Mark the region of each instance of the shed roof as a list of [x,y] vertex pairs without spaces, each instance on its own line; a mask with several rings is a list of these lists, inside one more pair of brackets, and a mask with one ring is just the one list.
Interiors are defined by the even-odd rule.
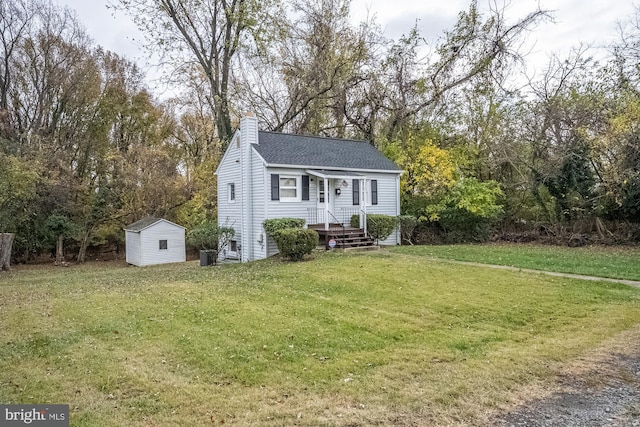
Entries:
[[159,222],[163,221],[173,225],[184,229],[184,227],[162,218],[145,217],[129,225],[129,226],[125,227],[125,231],[139,232]]
[[259,131],[259,143],[252,146],[269,165],[286,165],[326,169],[379,170],[401,172],[397,165],[366,141],[289,134],[274,132]]

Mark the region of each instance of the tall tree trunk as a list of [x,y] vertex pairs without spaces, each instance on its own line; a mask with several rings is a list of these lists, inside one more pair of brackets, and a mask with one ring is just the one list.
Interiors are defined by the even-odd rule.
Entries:
[[56,249],[56,264],[60,264],[64,263],[64,256],[63,249],[64,237],[63,235],[59,235],[57,240]]
[[12,249],[12,245],[14,238],[14,233],[0,233],[0,271],[10,271],[10,261]]
[[80,248],[78,253],[77,260],[78,263],[84,263],[85,261],[87,248],[90,240],[90,230],[87,230],[83,233],[82,238],[80,244]]

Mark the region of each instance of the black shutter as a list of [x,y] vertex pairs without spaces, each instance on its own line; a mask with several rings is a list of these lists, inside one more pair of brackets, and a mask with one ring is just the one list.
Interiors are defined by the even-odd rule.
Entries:
[[372,205],[377,205],[378,203],[378,197],[377,180],[371,180],[371,201]]
[[302,175],[302,200],[309,200],[309,176],[307,175]]
[[271,174],[271,200],[279,200],[279,174]]
[[353,205],[359,205],[359,181],[358,179],[354,179],[352,180],[353,196]]

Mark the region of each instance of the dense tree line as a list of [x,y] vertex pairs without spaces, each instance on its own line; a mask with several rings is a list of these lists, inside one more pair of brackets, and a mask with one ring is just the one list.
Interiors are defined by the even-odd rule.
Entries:
[[190,228],[216,217],[216,193],[214,171],[242,113],[254,110],[265,129],[368,140],[402,166],[403,212],[420,220],[414,240],[483,240],[495,232],[582,235],[594,232],[601,240],[640,240],[640,79],[638,73],[640,33],[637,17],[621,27],[619,42],[610,47],[610,57],[599,63],[590,58],[588,49],[578,46],[567,58],[552,57],[545,73],[514,90],[513,80],[521,81],[524,58],[519,50],[526,34],[551,15],[539,8],[515,21],[508,21],[504,7],[481,11],[475,0],[458,15],[457,23],[436,42],[428,42],[415,26],[397,40],[388,39],[373,19],[352,25],[349,0],[120,0],[114,4],[128,13],[147,37],[146,48],[162,62],[165,80],[177,96],[161,103],[147,87],[142,71],[129,60],[93,44],[73,12],[44,0],[18,0],[0,3],[0,232],[15,233],[14,255],[29,258],[53,250],[60,262],[67,248],[82,262],[90,246],[123,244],[122,226],[146,215],[166,216]]
[[57,261],[62,261],[64,245],[75,243],[77,261],[84,261],[88,245],[109,241],[121,241],[122,223],[145,214],[165,215],[189,197],[177,168],[179,161],[173,141],[176,122],[144,87],[143,78],[136,65],[117,55],[92,45],[84,29],[71,11],[59,8],[50,3],[30,1],[2,2],[0,6],[0,118],[0,230],[15,233],[14,252],[29,258],[55,247]]

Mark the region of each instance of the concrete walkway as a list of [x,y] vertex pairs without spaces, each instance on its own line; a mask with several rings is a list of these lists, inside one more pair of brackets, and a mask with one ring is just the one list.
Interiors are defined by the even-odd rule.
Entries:
[[441,258],[432,258],[433,260],[442,261],[458,264],[481,267],[491,268],[512,271],[517,271],[531,273],[543,274],[551,276],[561,277],[584,280],[607,282],[627,285],[640,288],[640,281],[619,279],[608,278],[584,275],[565,273],[554,272],[522,268],[518,267],[498,265],[463,261],[452,260]]

